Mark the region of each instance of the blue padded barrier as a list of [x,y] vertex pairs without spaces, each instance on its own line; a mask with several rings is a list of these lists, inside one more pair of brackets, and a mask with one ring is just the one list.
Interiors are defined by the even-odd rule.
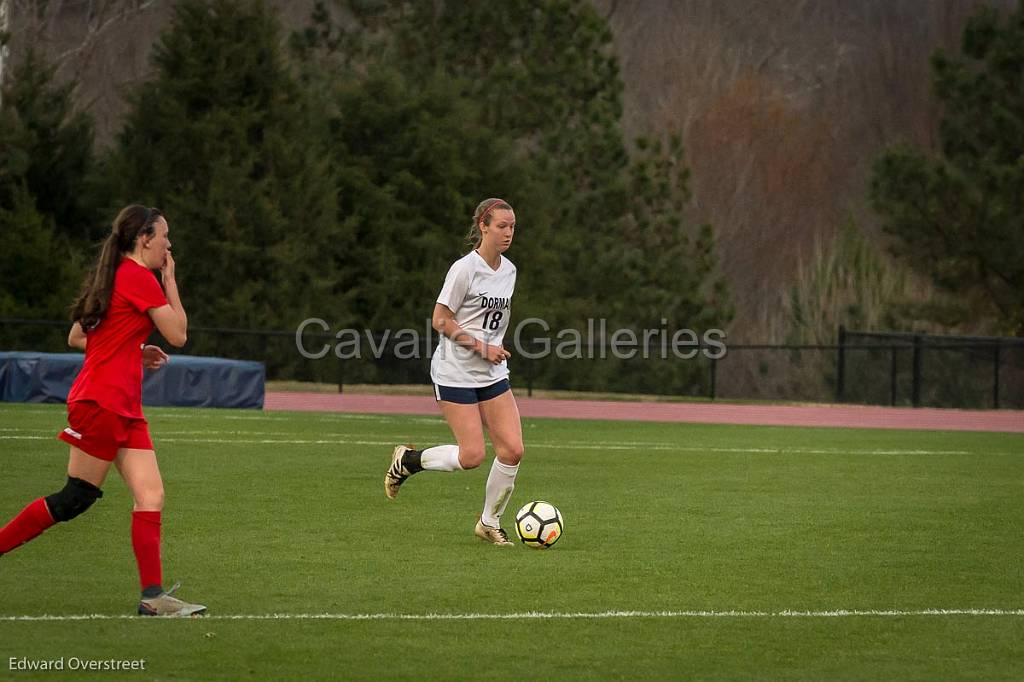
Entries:
[[[259,362],[206,357],[172,355],[169,362],[157,371],[144,370],[143,404],[149,406],[170,406],[248,408],[262,409],[264,398],[265,366]],[[0,402],[15,402],[59,403],[65,401],[75,378],[81,368],[84,356],[78,353],[0,352]]]

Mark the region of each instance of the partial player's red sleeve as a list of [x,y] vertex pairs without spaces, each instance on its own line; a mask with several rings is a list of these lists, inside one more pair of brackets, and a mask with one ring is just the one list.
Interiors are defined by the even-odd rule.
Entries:
[[122,269],[125,276],[124,287],[119,291],[131,305],[140,312],[144,313],[150,309],[167,305],[168,301],[161,287],[152,271],[140,267]]

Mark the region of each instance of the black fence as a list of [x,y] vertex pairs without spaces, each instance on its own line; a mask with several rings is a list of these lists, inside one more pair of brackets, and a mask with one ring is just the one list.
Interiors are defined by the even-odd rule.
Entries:
[[[646,394],[710,399],[833,402],[885,405],[1024,409],[1024,339],[853,331],[840,328],[837,345],[728,344],[725,351],[702,344],[691,347],[687,359],[659,351],[657,342],[648,354],[639,351],[632,357],[617,357],[608,342],[585,345],[578,354],[557,353],[558,342],[551,341],[547,355],[543,344],[523,339],[511,365],[514,383],[528,390],[544,389]],[[188,346],[175,352],[261,361],[266,365],[268,379],[336,384],[340,393],[347,384],[428,384],[430,357],[438,338],[421,329],[416,338],[358,331],[342,337],[313,325],[297,337],[296,330],[257,330],[191,327]],[[0,350],[67,352],[68,322],[46,320],[0,319]]]
[[916,333],[851,331],[840,326],[837,364],[836,401],[877,404],[950,407],[1024,408],[1024,338],[935,335]]

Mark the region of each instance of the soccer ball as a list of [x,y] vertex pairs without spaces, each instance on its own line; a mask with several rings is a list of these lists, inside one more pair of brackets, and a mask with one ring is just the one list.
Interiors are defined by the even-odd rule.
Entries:
[[561,513],[554,505],[543,501],[532,501],[523,506],[516,514],[515,530],[518,536],[523,543],[532,548],[545,549],[551,547],[562,535],[564,526]]

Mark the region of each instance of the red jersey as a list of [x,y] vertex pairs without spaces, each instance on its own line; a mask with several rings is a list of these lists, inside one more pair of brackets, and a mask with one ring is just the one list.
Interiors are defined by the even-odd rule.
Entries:
[[107,311],[98,326],[88,332],[84,364],[70,391],[67,402],[92,401],[112,412],[130,418],[143,418],[141,403],[142,387],[142,346],[155,327],[147,311],[167,304],[167,299],[153,272],[129,258],[123,258],[116,271],[111,298]]

